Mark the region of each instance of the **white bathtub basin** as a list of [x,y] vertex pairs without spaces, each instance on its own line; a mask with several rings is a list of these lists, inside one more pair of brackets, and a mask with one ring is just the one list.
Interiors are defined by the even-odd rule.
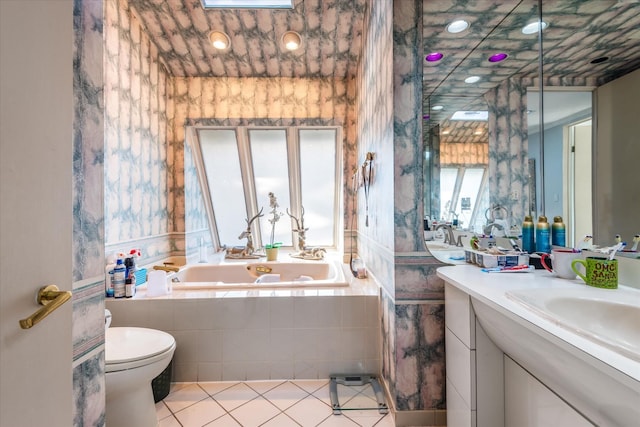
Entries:
[[508,292],[507,297],[523,305],[535,313],[563,327],[635,360],[640,361],[640,291],[624,288],[609,290],[585,287],[584,289],[560,289],[528,290]]
[[[298,288],[347,287],[349,283],[340,264],[336,261],[294,261],[290,262],[268,261],[259,261],[257,262],[232,262],[215,265],[209,264],[200,264],[186,265],[176,273],[168,276],[174,290],[201,289],[233,289]],[[261,280],[266,278],[267,275],[269,280]]]

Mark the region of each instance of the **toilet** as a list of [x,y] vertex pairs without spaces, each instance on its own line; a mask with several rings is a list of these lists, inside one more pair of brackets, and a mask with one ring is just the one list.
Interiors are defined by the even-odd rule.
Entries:
[[106,422],[109,427],[156,427],[158,423],[152,389],[151,381],[165,370],[169,364],[175,351],[176,343],[174,337],[167,333],[153,329],[132,327],[107,327],[105,335],[105,358]]

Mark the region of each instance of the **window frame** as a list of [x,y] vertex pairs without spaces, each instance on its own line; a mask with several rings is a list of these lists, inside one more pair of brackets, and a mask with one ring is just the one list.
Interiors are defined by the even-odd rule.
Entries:
[[[213,205],[200,143],[199,133],[204,130],[233,130],[236,136],[244,198],[246,218],[251,218],[258,214],[260,204],[258,203],[249,134],[251,130],[285,130],[289,185],[290,213],[299,218],[302,208],[302,185],[300,158],[300,130],[335,130],[334,197],[332,245],[320,246],[329,249],[338,249],[342,244],[342,236],[340,232],[343,226],[342,210],[343,190],[343,143],[342,127],[333,125],[260,125],[246,124],[229,126],[203,125],[197,125],[187,126],[186,138],[191,150],[198,180],[202,194],[213,244],[217,248],[221,248],[224,243],[220,241],[218,223]],[[256,249],[264,247],[260,221],[254,221],[251,225],[251,229],[254,245]],[[298,236],[292,230],[295,225],[293,220],[289,219],[292,246],[283,246],[287,248],[295,248]],[[281,207],[284,213],[287,207]]]

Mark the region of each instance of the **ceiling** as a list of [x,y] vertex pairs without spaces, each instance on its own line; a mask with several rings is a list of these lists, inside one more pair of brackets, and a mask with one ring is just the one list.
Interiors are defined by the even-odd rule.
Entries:
[[[430,112],[429,125],[441,124],[449,128],[467,126],[459,123],[445,122],[455,110],[487,109],[481,96],[510,76],[537,77],[539,69],[538,56],[538,34],[524,35],[521,30],[525,24],[539,20],[538,0],[480,0],[470,1],[424,1],[424,41],[425,55],[438,51],[445,55],[441,61],[434,63],[424,61],[423,90],[423,103],[425,111],[435,105],[445,106],[443,110]],[[598,86],[640,68],[640,0],[573,0],[543,1],[543,18],[549,25],[543,32],[543,77],[562,78],[568,85],[574,78],[591,78]],[[446,25],[456,19],[466,19],[470,24],[470,28],[460,34],[450,34],[445,29]],[[488,58],[499,51],[509,55],[505,62],[489,63]],[[464,79],[472,75],[480,76],[480,81],[473,84],[464,83]],[[590,64],[591,60],[608,55],[609,60],[599,64]],[[468,126],[483,127],[483,123],[473,122]],[[549,108],[545,100],[545,118]]]
[[[324,77],[343,78],[356,75],[358,62],[362,51],[364,18],[367,0],[295,0],[294,10],[247,9],[203,10],[200,0],[129,0],[130,5],[151,39],[155,43],[166,66],[173,76],[232,77]],[[424,53],[443,52],[444,58],[435,64],[424,61],[423,87],[425,112],[436,103],[446,107],[440,112],[430,111],[430,125],[446,120],[454,110],[484,108],[482,95],[511,76],[535,77],[538,73],[538,34],[525,35],[520,31],[524,25],[538,18],[538,0],[425,0],[423,14]],[[544,0],[542,19],[550,23],[543,33],[544,77],[561,77],[568,82],[577,77],[590,77],[601,85],[640,67],[640,0]],[[303,38],[303,48],[290,52],[281,47],[281,35],[288,30],[297,31]],[[209,42],[208,35],[213,30],[222,30],[230,36],[231,48],[225,51],[216,51]],[[445,29],[446,24],[457,18],[466,19],[471,24],[469,29],[459,34],[450,34]],[[490,63],[486,58],[497,52],[507,53],[509,58],[499,63]],[[481,76],[479,83],[467,84],[462,81],[469,75]],[[601,56],[610,56],[608,61],[594,65],[590,61]]]
[[[188,77],[324,77],[343,78],[356,75],[358,61],[362,47],[363,22],[366,0],[295,0],[293,9],[286,10],[260,9],[203,9],[200,0],[129,0],[130,5],[151,39],[157,46],[162,59],[173,76]],[[295,51],[288,51],[282,47],[281,40],[283,33],[290,30],[298,32],[303,38],[302,48]],[[209,33],[214,30],[223,31],[230,37],[231,47],[224,51],[215,50],[209,41]]]

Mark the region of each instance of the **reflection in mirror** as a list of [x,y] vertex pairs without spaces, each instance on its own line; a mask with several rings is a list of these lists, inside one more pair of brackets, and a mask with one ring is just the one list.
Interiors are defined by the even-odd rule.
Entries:
[[[503,2],[479,1],[470,5],[424,2],[424,62],[423,89],[425,168],[425,215],[452,221],[455,217],[448,207],[462,207],[462,198],[455,192],[462,190],[461,169],[456,175],[456,183],[446,186],[442,172],[444,168],[442,146],[453,111],[488,111],[487,129],[488,163],[487,216],[472,207],[468,222],[461,227],[478,231],[477,219],[487,227],[492,220],[504,216],[512,234],[519,233],[519,227],[525,214],[541,215],[541,204],[545,204],[545,213],[551,222],[556,214],[568,220],[569,244],[590,228],[593,232],[595,244],[609,244],[611,229],[623,223],[619,217],[614,221],[599,205],[597,190],[593,191],[593,209],[589,210],[588,187],[603,187],[603,201],[614,196],[611,188],[599,184],[613,180],[608,158],[600,156],[593,159],[591,168],[569,164],[571,138],[583,138],[593,122],[593,150],[603,150],[613,157],[616,149],[624,144],[612,144],[612,139],[621,140],[627,137],[602,136],[602,129],[620,129],[610,123],[621,114],[604,114],[599,102],[591,123],[583,102],[589,103],[594,90],[600,99],[600,88],[640,68],[640,2],[624,2],[608,0],[545,2],[542,19],[547,25],[542,34],[544,52],[539,52],[537,33],[525,34],[523,26],[539,20],[538,0],[516,0]],[[552,175],[540,183],[539,132],[529,132],[540,122],[539,101],[527,98],[528,89],[540,87],[538,57],[543,58],[545,148],[555,139],[553,133],[560,135],[560,144],[545,154],[545,174]],[[446,32],[446,24],[455,19],[464,19],[471,25],[459,34]],[[627,199],[618,204],[619,211],[631,214],[640,204]],[[557,105],[563,117],[551,119],[546,109],[552,110]],[[564,91],[556,96],[550,91],[568,88],[585,92],[579,95]],[[507,54],[502,61],[493,62],[489,59],[500,53]],[[575,162],[590,162],[578,157],[584,150],[577,150]],[[473,83],[467,83],[470,76],[480,77]],[[544,203],[541,199],[541,188],[546,188]],[[616,200],[624,197],[616,190]],[[622,127],[629,128],[628,120]]]
[[[556,216],[562,216],[567,230],[566,242],[567,246],[575,247],[577,241],[586,235],[593,235],[592,214],[592,131],[592,91],[558,90],[544,88],[544,138],[545,192],[545,214],[551,220]],[[530,195],[529,208],[533,214],[541,212],[540,203],[542,184],[539,171],[540,136],[539,117],[535,110],[539,103],[539,92],[531,89],[527,92],[528,117],[528,147],[529,157],[534,169],[530,183]]]

